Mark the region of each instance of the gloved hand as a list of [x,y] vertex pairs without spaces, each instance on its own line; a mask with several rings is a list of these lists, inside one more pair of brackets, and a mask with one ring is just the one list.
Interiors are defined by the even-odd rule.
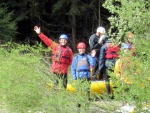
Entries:
[[41,33],[40,27],[36,26],[35,25],[34,30],[38,35]]
[[93,70],[94,69],[90,68],[90,72],[93,72]]
[[93,72],[93,68],[94,67],[90,66],[90,78],[92,81]]

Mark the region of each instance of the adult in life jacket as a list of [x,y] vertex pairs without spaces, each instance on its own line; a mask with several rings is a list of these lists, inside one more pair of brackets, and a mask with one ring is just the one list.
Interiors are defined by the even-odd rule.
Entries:
[[110,39],[108,39],[105,44],[101,47],[99,61],[99,70],[104,69],[103,73],[104,79],[107,83],[106,84],[106,89],[108,94],[110,94],[110,85],[109,80],[110,76],[108,74],[108,70],[113,72],[113,70],[112,70],[118,57],[119,57],[118,53],[119,51],[119,47],[113,43],[112,42]]
[[81,42],[79,44],[78,42],[77,48],[79,53],[76,55],[75,56],[73,59],[73,61],[71,65],[71,69],[72,79],[74,80],[81,79],[85,79],[89,81],[90,79],[90,71],[92,71],[92,68],[94,64],[93,60],[91,56],[85,53],[86,46],[85,43]]
[[96,61],[96,65],[93,69],[93,81],[98,73],[99,74],[98,72],[97,74],[98,69],[98,65],[99,53],[100,49],[105,42],[107,38],[106,34],[105,36],[106,32],[106,31],[104,27],[100,26],[101,27],[98,27],[95,34],[91,35],[89,39],[89,43],[91,55]]
[[130,46],[130,50],[132,51],[132,56],[136,56],[135,49],[133,42],[134,38],[134,34],[131,32],[130,31],[127,35],[127,44],[131,45]]
[[51,49],[52,53],[52,62],[51,69],[50,69],[53,74],[56,75],[56,85],[58,85],[59,78],[61,81],[62,79],[63,87],[66,88],[67,84],[67,77],[68,69],[69,65],[71,65],[73,54],[71,49],[66,45],[68,40],[68,39],[67,35],[64,34],[60,35],[59,39],[59,43],[57,43],[53,41],[42,33],[40,27],[36,26],[35,25],[34,30],[38,35],[41,40]]
[[131,48],[130,44],[124,43],[122,49],[123,47],[123,53],[122,57],[119,58],[116,62],[114,72],[116,76],[117,80],[119,80],[124,83],[128,84],[132,84],[132,82],[130,81],[128,76],[131,74],[128,72],[130,70],[131,62],[131,58],[132,54],[130,50]]

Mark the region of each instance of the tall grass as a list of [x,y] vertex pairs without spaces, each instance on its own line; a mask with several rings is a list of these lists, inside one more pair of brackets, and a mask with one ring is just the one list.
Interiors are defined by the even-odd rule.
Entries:
[[[0,103],[1,109],[0,107],[0,112],[5,113],[64,113],[89,113],[102,112],[100,113],[107,112],[114,112],[121,106],[123,102],[125,102],[136,105],[141,111],[143,103],[149,103],[149,92],[150,94],[149,85],[149,81],[143,78],[149,77],[149,63],[145,61],[141,62],[140,63],[137,70],[140,70],[140,73],[135,73],[133,78],[137,80],[133,85],[128,87],[127,85],[120,86],[116,89],[114,89],[114,94],[115,98],[113,99],[107,98],[106,99],[107,95],[90,95],[93,100],[89,101],[86,89],[89,84],[85,82],[81,85],[80,81],[76,81],[76,89],[78,89],[76,93],[72,93],[60,88],[54,89],[51,85],[55,81],[55,76],[50,72],[49,67],[51,65],[49,56],[50,50],[42,47],[39,43],[35,46],[31,47],[27,45],[9,44],[0,48],[0,62],[1,60],[0,67]],[[142,61],[143,57],[150,58],[147,56],[139,56],[138,61]],[[72,83],[71,77],[69,73],[68,78],[69,83]],[[116,85],[116,81],[114,81],[112,76],[113,85]],[[143,82],[145,86],[143,87],[139,86]],[[126,87],[131,89],[129,91],[125,91]],[[94,101],[97,97],[100,101]],[[113,73],[109,74],[114,77]],[[136,59],[134,63],[138,60]]]
[[[55,113],[59,112],[63,113],[78,112],[78,110],[82,111],[83,112],[87,111],[88,107],[86,103],[88,103],[87,99],[84,98],[87,98],[81,95],[76,95],[66,91],[66,90],[61,89],[57,90],[58,91],[49,88],[47,84],[49,83],[51,84],[55,78],[53,74],[49,72],[49,68],[50,64],[49,59],[46,54],[50,51],[46,49],[43,49],[42,45],[37,45],[33,47],[26,45],[9,44],[0,48],[0,58],[1,62],[0,67],[1,71],[0,72],[0,91],[1,101],[5,106],[5,112],[12,113],[28,113],[26,112],[35,113],[40,112],[47,113],[51,112]],[[82,104],[82,109],[78,109],[80,108],[76,105],[83,103],[85,104]]]

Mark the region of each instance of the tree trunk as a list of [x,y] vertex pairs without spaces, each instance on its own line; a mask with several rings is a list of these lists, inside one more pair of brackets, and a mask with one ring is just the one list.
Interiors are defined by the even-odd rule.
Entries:
[[99,20],[98,18],[99,22],[99,26],[101,26],[101,12],[100,7],[101,3],[100,2],[102,0],[99,0],[99,5],[98,7],[99,11],[98,9],[99,13],[98,12],[99,16]]
[[[72,32],[73,46],[73,51],[75,51],[76,47],[76,41],[75,43],[76,33],[76,17],[74,13],[72,16],[71,14],[71,24]],[[76,6],[76,1],[74,0],[72,2],[72,6]]]
[[72,25],[72,32],[73,44],[73,49],[75,52],[76,46],[75,40],[76,36],[76,20],[75,16],[72,16],[72,23],[71,21]]

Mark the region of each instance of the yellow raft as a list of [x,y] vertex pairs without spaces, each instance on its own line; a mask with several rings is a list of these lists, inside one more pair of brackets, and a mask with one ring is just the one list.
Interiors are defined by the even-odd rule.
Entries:
[[[94,94],[101,94],[106,93],[106,82],[104,81],[92,81],[90,85],[90,92]],[[67,84],[67,86],[66,90],[74,93],[76,92],[75,86],[72,84]],[[110,87],[112,93],[113,91],[113,87],[112,82],[110,82]]]
[[[90,92],[93,94],[102,94],[106,93],[106,82],[104,81],[91,81],[90,88]],[[72,93],[76,93],[76,91],[75,84],[67,84],[67,86],[66,90],[72,92]],[[52,89],[53,85],[51,83],[47,83],[48,89]],[[113,91],[113,86],[112,82],[110,82],[110,86],[111,94]],[[125,81],[125,83],[129,84],[133,84],[130,82],[130,83],[127,81]],[[148,81],[150,81],[150,77],[146,79],[148,79]],[[142,83],[141,86],[144,86]]]

